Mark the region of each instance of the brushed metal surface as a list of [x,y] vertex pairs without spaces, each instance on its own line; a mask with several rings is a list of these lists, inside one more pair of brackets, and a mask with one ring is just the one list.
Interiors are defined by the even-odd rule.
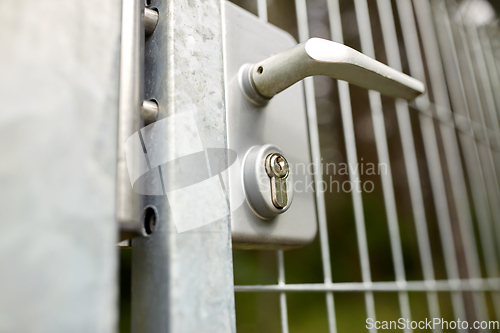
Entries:
[[[139,180],[150,195],[144,195],[144,207],[153,207],[157,210],[155,231],[147,238],[133,238],[132,243],[132,333],[175,332],[231,333],[236,331],[235,320],[233,275],[229,210],[225,199],[225,217],[189,231],[179,232],[179,225],[186,223],[185,219],[178,219],[179,215],[193,221],[202,221],[215,210],[209,206],[214,196],[210,193],[204,193],[195,200],[172,200],[171,194],[177,190],[185,190],[218,176],[219,169],[227,169],[226,161],[231,155],[227,149],[225,99],[224,90],[221,4],[220,0],[194,1],[153,0],[150,6],[158,9],[159,20],[154,32],[145,40],[145,100],[154,99],[158,105],[158,121],[140,130],[152,169]],[[200,151],[183,154],[190,142],[182,138],[194,138],[198,140]],[[176,120],[189,118],[189,122]],[[224,173],[219,176],[225,182]]]
[[238,73],[243,64],[255,63],[295,46],[297,43],[291,35],[276,27],[260,20],[255,16],[233,4],[225,1],[225,62],[228,142],[229,149],[234,150],[241,160],[250,148],[271,143],[281,148],[290,165],[290,171],[293,176],[295,189],[294,200],[288,211],[272,219],[263,220],[254,213],[246,201],[239,206],[243,189],[241,175],[230,173],[231,222],[233,246],[237,248],[251,248],[284,249],[306,245],[315,238],[317,230],[317,222],[313,176],[310,172],[311,156],[303,84],[299,82],[276,96],[265,107],[259,107],[251,103],[241,90]]
[[117,141],[121,1],[82,1],[21,0],[0,2],[0,194],[0,332],[79,333],[116,333],[117,321],[117,239],[118,227],[115,216],[116,151]]

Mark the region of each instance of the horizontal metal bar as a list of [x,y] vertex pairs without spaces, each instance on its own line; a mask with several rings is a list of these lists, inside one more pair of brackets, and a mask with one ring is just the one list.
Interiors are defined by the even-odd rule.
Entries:
[[394,281],[382,282],[373,282],[369,283],[357,282],[322,284],[292,284],[270,285],[239,285],[235,286],[235,292],[364,292],[368,291],[381,292],[416,291],[420,291],[424,292],[429,291],[500,291],[500,278],[488,278],[484,279],[439,280],[414,281],[398,282]]

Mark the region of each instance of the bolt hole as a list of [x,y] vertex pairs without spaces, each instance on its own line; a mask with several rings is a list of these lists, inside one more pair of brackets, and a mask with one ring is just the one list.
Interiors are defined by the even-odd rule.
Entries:
[[263,67],[261,66],[259,66],[257,70],[257,72],[259,75],[263,73]]
[[156,210],[152,207],[147,207],[144,212],[144,229],[147,235],[148,235],[152,234],[155,230],[157,223],[157,217]]
[[147,7],[151,6],[152,2],[152,0],[145,0],[145,6]]

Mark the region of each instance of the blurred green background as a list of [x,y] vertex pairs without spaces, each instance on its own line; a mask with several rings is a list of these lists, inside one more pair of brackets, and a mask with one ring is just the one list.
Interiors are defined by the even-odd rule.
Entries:
[[[423,280],[403,155],[393,100],[389,98],[383,98],[384,112],[394,183],[407,280]],[[326,201],[333,282],[361,282],[361,275],[351,193],[327,192],[325,196]],[[363,199],[372,277],[373,281],[394,281],[395,279],[381,184],[379,176],[361,175],[362,181],[370,180],[376,185],[373,193],[363,193]],[[336,81],[325,77],[314,77],[314,83],[323,163],[347,163]],[[279,293],[236,293],[236,316],[238,333],[281,332],[279,305]],[[324,293],[287,293],[289,330],[293,333],[328,332],[325,297]],[[273,251],[234,250],[234,277],[236,285],[277,284],[277,254]],[[420,129],[416,110],[411,114],[424,197],[434,268],[437,279],[446,279],[442,251]],[[350,85],[359,163],[378,163],[367,91]],[[304,248],[285,251],[285,274],[287,283],[323,283],[323,276],[319,243],[318,239]],[[363,293],[335,293],[335,308],[338,332],[364,332],[366,315]],[[121,250],[120,291],[120,332],[130,332],[130,286],[131,250]],[[271,23],[289,32],[298,40],[295,6],[293,0],[268,0],[268,16]],[[310,36],[331,39],[326,0],[307,0]],[[360,51],[360,44],[353,0],[340,1],[345,44]],[[375,293],[377,320],[397,320],[400,316],[397,293]],[[368,1],[377,60],[387,63],[377,9],[375,1]],[[411,292],[410,297],[412,320],[430,319],[425,294]],[[439,293],[441,316],[446,320],[453,320],[449,293]],[[238,5],[257,15],[256,0],[233,0]],[[398,20],[396,15],[397,33],[400,40],[404,72],[409,73]],[[460,238],[454,234],[462,273],[464,274],[463,254]],[[341,183],[348,180],[348,175],[328,175],[327,181],[337,180]],[[470,295],[465,293],[467,312],[472,315]],[[487,296],[491,308],[491,297]]]

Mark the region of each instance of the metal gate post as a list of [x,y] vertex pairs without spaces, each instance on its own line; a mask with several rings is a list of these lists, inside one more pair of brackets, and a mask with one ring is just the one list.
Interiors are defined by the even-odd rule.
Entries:
[[103,1],[96,0],[78,1],[21,0],[0,2],[0,262],[0,332],[111,333],[116,330],[117,311],[116,306],[117,226],[115,218],[115,181],[117,132],[121,4],[119,0]]
[[[213,333],[235,332],[234,296],[230,224],[229,216],[205,226],[178,234],[172,215],[172,202],[167,199],[168,190],[179,177],[185,177],[174,172],[162,171],[159,166],[156,175],[161,174],[164,195],[145,196],[145,207],[153,206],[157,213],[155,230],[150,237],[132,240],[132,333],[170,332],[196,332]],[[153,0],[150,7],[159,10],[159,20],[154,33],[145,41],[145,99],[154,99],[158,104],[159,112],[157,124],[163,119],[188,113],[193,115],[197,127],[180,129],[170,124],[160,134],[167,147],[165,154],[175,156],[183,147],[179,146],[176,134],[199,136],[207,157],[204,165],[187,165],[188,170],[182,170],[187,177],[201,168],[207,168],[211,177],[219,173],[209,167],[207,148],[227,149],[224,85],[221,2],[217,0],[191,1]],[[206,213],[203,197],[176,204],[175,209],[188,212],[191,219],[203,218]],[[146,179],[146,188],[158,188],[158,177],[150,177],[156,179]],[[225,183],[224,175],[220,174]]]

